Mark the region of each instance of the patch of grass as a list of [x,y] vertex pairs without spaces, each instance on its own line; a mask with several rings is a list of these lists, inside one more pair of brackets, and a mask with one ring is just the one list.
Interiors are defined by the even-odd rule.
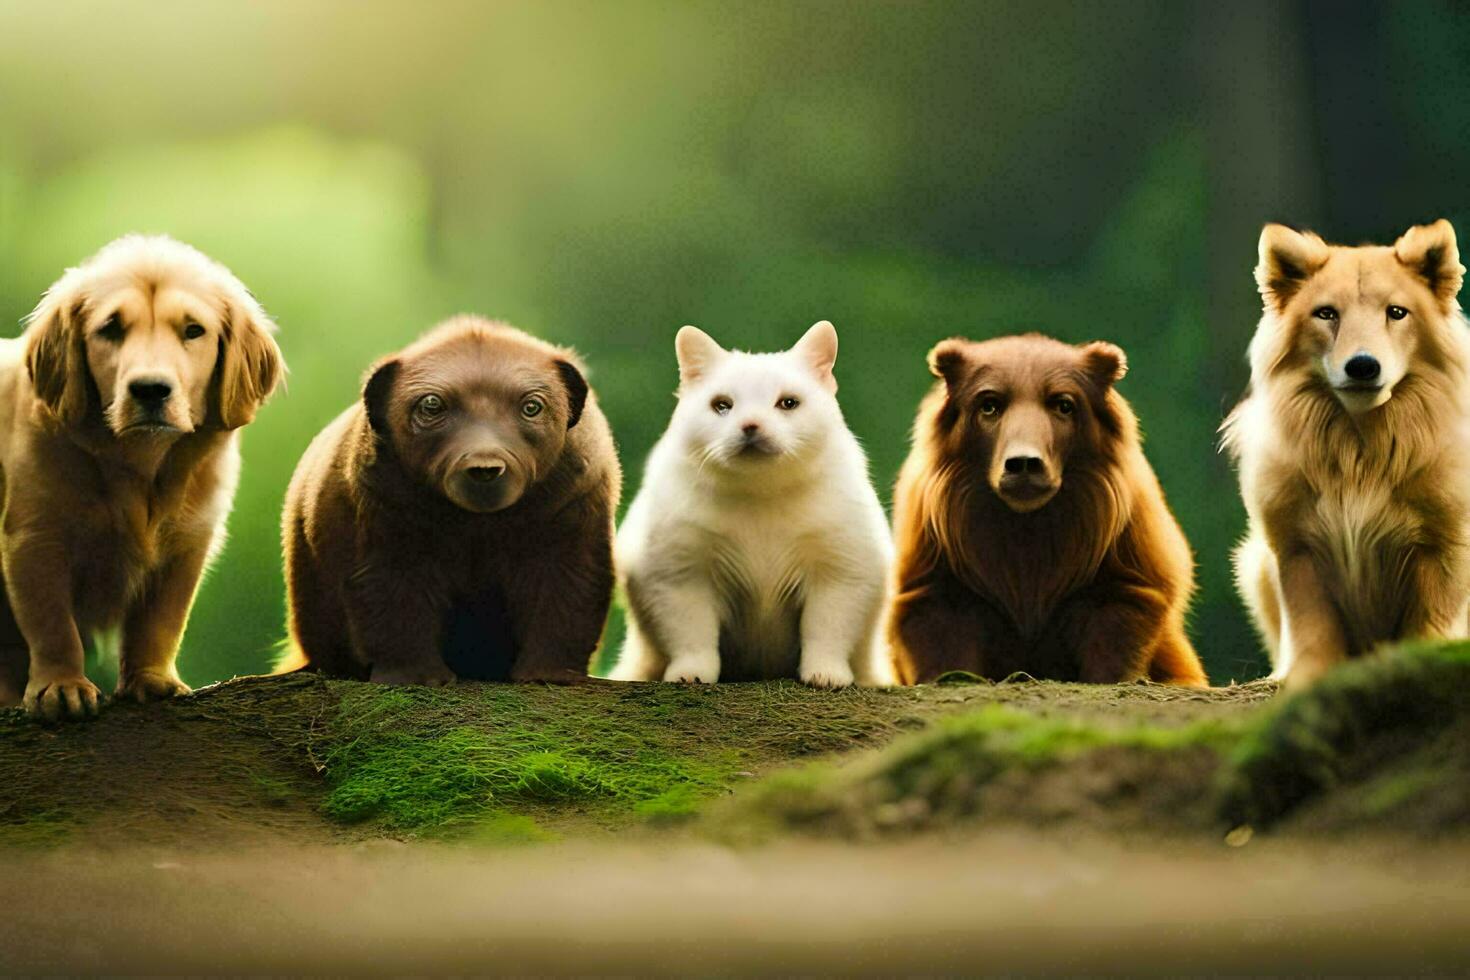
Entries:
[[66,810],[55,808],[46,808],[23,813],[0,813],[0,847],[34,848],[56,846],[66,841],[75,828],[76,822],[72,814]]
[[1470,642],[1410,644],[1386,654],[1342,665],[1304,692],[1283,701],[1242,737],[1230,756],[1221,788],[1221,813],[1231,824],[1269,827],[1313,798],[1329,793],[1362,768],[1362,759],[1375,743],[1388,739],[1406,740],[1410,744],[1429,739],[1470,715]]

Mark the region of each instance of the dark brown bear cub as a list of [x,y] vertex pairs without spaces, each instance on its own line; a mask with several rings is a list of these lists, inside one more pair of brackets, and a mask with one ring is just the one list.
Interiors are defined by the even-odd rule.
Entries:
[[1183,627],[1193,585],[1193,556],[1140,446],[1135,416],[1113,386],[1126,370],[1123,352],[1107,342],[1072,346],[1036,334],[977,343],[956,339],[940,343],[930,354],[930,369],[940,379],[919,410],[912,449],[895,490],[896,588],[888,629],[895,667],[903,683],[928,682],[957,669],[997,679],[1021,670],[1037,678],[1108,683],[1144,679],[1202,687],[1207,680]]
[[360,400],[318,434],[299,464],[287,493],[283,529],[292,652],[282,670],[305,667],[340,676],[397,684],[444,685],[460,677],[560,682],[584,680],[608,613],[613,585],[612,523],[620,489],[620,471],[610,430],[571,352],[537,340],[507,325],[466,316],[452,319],[371,369]]

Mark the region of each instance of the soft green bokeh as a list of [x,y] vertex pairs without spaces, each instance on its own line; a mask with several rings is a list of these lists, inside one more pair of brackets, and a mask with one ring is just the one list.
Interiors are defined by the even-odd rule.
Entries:
[[[353,398],[365,366],[452,312],[494,315],[582,351],[621,445],[630,500],[646,453],[672,407],[674,330],[693,321],[733,347],[785,347],[816,319],[832,318],[841,333],[840,397],[886,501],[927,376],[923,354],[940,338],[1039,329],[1073,341],[1107,337],[1126,347],[1133,368],[1121,386],[1142,417],[1149,453],[1199,558],[1201,589],[1191,626],[1215,681],[1256,676],[1264,662],[1230,585],[1227,551],[1244,524],[1232,473],[1215,451],[1215,427],[1244,384],[1243,352],[1258,309],[1249,275],[1258,227],[1265,219],[1317,224],[1333,238],[1390,237],[1412,222],[1466,214],[1453,176],[1464,157],[1465,88],[1453,70],[1470,32],[1452,7],[1430,1],[1326,15],[1318,4],[915,2],[345,2],[0,2],[0,320],[15,326],[61,271],[124,231],[169,232],[231,266],[279,321],[290,384],[243,435],[246,464],[227,548],[203,589],[185,644],[182,673],[193,684],[265,669],[284,622],[277,519],[286,480],[311,435]],[[1382,62],[1344,105],[1315,70],[1355,44]],[[1411,67],[1427,57],[1439,70],[1429,81]]]

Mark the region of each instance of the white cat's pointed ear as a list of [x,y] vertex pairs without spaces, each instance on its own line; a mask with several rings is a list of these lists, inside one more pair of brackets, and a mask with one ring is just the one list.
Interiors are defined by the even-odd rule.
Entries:
[[806,362],[822,384],[830,391],[836,391],[837,385],[833,371],[838,348],[838,338],[833,324],[829,321],[824,320],[815,323],[791,350]]
[[708,371],[712,365],[726,354],[725,350],[707,334],[698,328],[687,324],[678,331],[675,344],[680,373],[681,385],[692,384]]

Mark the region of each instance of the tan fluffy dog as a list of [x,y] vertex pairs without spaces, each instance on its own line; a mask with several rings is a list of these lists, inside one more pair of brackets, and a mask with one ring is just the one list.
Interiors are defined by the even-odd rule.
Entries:
[[1265,311],[1250,349],[1251,391],[1224,424],[1224,444],[1237,459],[1250,530],[1236,554],[1237,583],[1272,656],[1275,677],[1294,687],[1307,683],[1343,659],[1368,652],[1383,642],[1415,637],[1464,635],[1470,588],[1470,345],[1456,299],[1463,275],[1452,226],[1444,220],[1410,229],[1391,247],[1331,247],[1315,235],[1268,224],[1261,235],[1256,273]]
[[202,572],[219,546],[237,482],[239,455],[235,430],[247,423],[275,385],[282,366],[271,323],[251,295],[226,269],[195,250],[168,238],[129,236],[113,242],[79,267],[68,270],[44,295],[21,338],[0,340],[0,474],[4,511],[0,550],[8,606],[0,616],[0,706],[23,700],[29,711],[50,718],[94,714],[100,693],[84,674],[83,637],[98,631],[121,630],[119,695],[143,701],[188,692],[174,667],[178,647]]

